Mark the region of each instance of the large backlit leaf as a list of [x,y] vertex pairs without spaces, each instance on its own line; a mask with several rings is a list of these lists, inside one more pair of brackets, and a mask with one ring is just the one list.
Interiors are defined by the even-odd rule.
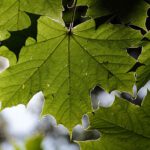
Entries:
[[90,110],[91,106],[90,97],[90,91],[96,84],[100,84],[104,88],[110,91],[116,89],[122,90],[130,92],[134,83],[134,73],[127,73],[135,63],[135,60],[128,55],[125,48],[133,46],[138,42],[141,37],[139,32],[127,27],[120,25],[105,24],[96,29],[95,28],[95,21],[90,20],[73,28],[71,32],[64,26],[55,22],[48,17],[41,17],[38,22],[38,30],[37,43],[33,42],[25,42],[29,44],[22,48],[18,63],[0,75],[0,98],[3,102],[3,106],[6,106],[18,103],[26,103],[35,92],[42,90],[45,96],[45,102],[44,113],[49,113],[53,115],[57,118],[58,122],[63,124],[70,128],[77,124],[83,114]]
[[94,115],[92,114],[90,115],[91,127],[92,128],[99,130],[101,133],[101,138],[97,141],[90,141],[86,143],[81,143],[81,150],[89,150],[93,149],[98,150],[98,149],[105,150],[125,150],[130,149],[135,150],[139,149],[140,150],[149,150],[150,144],[150,117],[149,113],[150,105],[150,92],[140,107],[134,105],[122,99],[116,99],[116,100],[112,107],[108,108],[100,108]]
[[125,23],[127,23],[139,26],[145,29],[146,28],[145,24],[147,15],[148,7],[149,9],[149,4],[147,3],[143,0],[107,0],[108,1],[102,0],[78,0],[77,3],[77,5],[86,5],[90,8],[87,11],[87,16],[90,16],[95,18],[103,16],[112,14],[112,15],[116,16],[122,21]]

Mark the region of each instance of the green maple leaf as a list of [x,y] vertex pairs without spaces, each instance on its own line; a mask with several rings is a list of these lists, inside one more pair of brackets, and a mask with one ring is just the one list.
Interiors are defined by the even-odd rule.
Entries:
[[101,133],[101,137],[100,139],[96,141],[82,142],[80,143],[81,147],[81,150],[90,150],[92,149],[97,150],[101,149],[102,150],[125,150],[130,149],[135,150],[139,149],[140,150],[149,150],[150,144],[150,117],[149,113],[150,105],[150,94],[149,92],[146,98],[143,102],[141,107],[132,104],[125,100],[117,98],[114,103],[110,108],[101,108],[93,114],[90,114],[91,129],[96,129],[100,131]]
[[21,30],[30,26],[31,22],[30,23],[30,19],[29,17],[25,12],[21,11],[20,0],[1,0],[0,3],[0,32],[3,31],[12,31]]
[[127,23],[141,27],[145,29],[146,29],[145,23],[146,21],[147,13],[149,6],[150,5],[143,0],[136,1],[124,0],[123,1],[117,0],[116,1],[112,0],[104,1],[106,0],[78,0],[77,3],[77,5],[86,5],[89,7],[86,15],[89,16],[96,18],[99,17],[113,14],[113,15],[118,17],[120,18],[122,22]]
[[70,31],[64,26],[52,20],[48,17],[41,17],[38,22],[38,30],[37,43],[31,38],[26,41],[27,45],[22,48],[17,64],[11,67],[6,71],[0,75],[0,99],[2,102],[3,107],[20,103],[27,103],[28,101],[35,92],[42,90],[45,96],[45,106],[43,112],[52,114],[56,117],[59,123],[62,123],[70,129],[76,124],[78,123],[82,115],[91,109],[90,96],[90,91],[96,84],[100,84],[101,86],[109,91],[116,89],[130,92],[134,83],[134,73],[127,73],[135,63],[135,60],[126,53],[126,48],[132,46],[140,40],[141,36],[139,32],[127,27],[120,25],[105,24],[96,29],[94,20],[90,20],[75,27]]
[[[139,59],[139,62],[143,64],[143,65],[138,68],[137,73],[137,84],[138,88],[139,88],[145,85],[148,80],[149,82],[150,78],[150,58],[149,54],[150,46],[150,42],[148,41],[146,41],[142,43],[142,54],[140,55],[138,61]],[[149,37],[149,33],[144,36],[148,38]]]

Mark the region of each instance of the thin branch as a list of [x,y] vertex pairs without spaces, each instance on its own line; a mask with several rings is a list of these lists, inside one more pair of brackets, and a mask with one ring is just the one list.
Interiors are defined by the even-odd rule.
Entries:
[[73,4],[72,4],[71,8],[73,8],[73,13],[71,22],[69,27],[69,31],[71,31],[71,29],[72,29],[74,25],[74,21],[75,17],[76,9],[77,0],[74,0]]

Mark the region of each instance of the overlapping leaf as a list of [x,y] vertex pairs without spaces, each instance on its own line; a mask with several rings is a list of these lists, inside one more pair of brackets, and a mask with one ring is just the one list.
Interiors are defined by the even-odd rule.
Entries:
[[121,99],[116,99],[116,100],[112,107],[108,108],[100,108],[94,115],[92,114],[90,115],[91,127],[91,128],[98,129],[101,133],[101,138],[97,141],[93,141],[85,143],[81,143],[82,150],[89,150],[93,149],[98,150],[98,149],[105,150],[125,150],[129,149],[136,150],[138,149],[143,150],[149,150],[150,144],[150,117],[149,113],[150,105],[150,94],[149,92],[141,107],[133,105],[125,100]]
[[20,0],[1,0],[0,3],[0,32],[3,31],[7,30],[8,31],[12,31],[21,30],[30,26],[30,19],[29,17],[25,12],[21,11],[20,6],[21,8]]
[[134,0],[130,1],[131,0],[121,0],[123,1],[117,0],[107,0],[109,1],[101,0],[78,0],[77,3],[77,5],[86,5],[89,7],[87,11],[87,16],[90,16],[95,18],[112,14],[112,15],[116,16],[122,21],[125,23],[127,23],[135,25],[141,27],[145,29],[146,28],[145,24],[147,15],[147,11],[150,5],[143,0],[137,0],[139,1]]
[[0,41],[2,41],[8,38],[9,38],[10,34],[9,35],[8,31],[14,31],[21,30],[27,28],[31,25],[30,19],[29,17],[24,11],[31,13],[34,13],[40,15],[46,15],[59,22],[63,24],[62,15],[63,7],[61,3],[61,0],[38,0],[29,0],[31,1],[25,0],[1,0],[0,3]]
[[17,60],[16,61],[16,57],[14,53],[10,51],[7,47],[3,46],[1,46],[0,49],[0,56],[7,57],[5,58],[9,59],[9,62],[10,66],[15,65]]
[[53,115],[57,118],[58,122],[63,124],[70,128],[77,124],[83,114],[90,110],[90,91],[96,84],[100,84],[104,88],[108,90],[118,89],[120,90],[131,91],[134,81],[134,73],[127,73],[135,63],[135,60],[128,55],[125,49],[134,45],[140,40],[141,36],[139,32],[125,26],[108,24],[102,25],[97,29],[95,29],[95,21],[90,20],[75,27],[70,31],[64,26],[52,20],[48,17],[41,17],[38,22],[38,30],[37,43],[30,39],[26,42],[27,44],[21,51],[18,63],[14,66],[10,67],[7,71],[0,75],[0,98],[3,102],[3,106],[6,106],[18,103],[26,103],[35,92],[42,90],[45,96],[45,104],[44,113],[49,113]]
[[[145,85],[148,80],[149,82],[150,78],[150,53],[149,55],[150,47],[150,43],[148,40],[147,42],[143,42],[142,47],[143,47],[142,49],[142,53],[139,58],[139,62],[143,64],[142,66],[138,68],[137,73],[137,82],[138,88],[139,88]],[[147,34],[146,37],[149,37],[149,34]]]
[[10,33],[8,31],[4,30],[0,30],[0,41],[2,41],[9,38],[10,37]]
[[48,16],[53,19],[63,24],[62,15],[63,8],[62,4],[62,0],[29,0],[31,1],[27,0],[20,0],[21,4],[21,10],[40,15],[44,15]]

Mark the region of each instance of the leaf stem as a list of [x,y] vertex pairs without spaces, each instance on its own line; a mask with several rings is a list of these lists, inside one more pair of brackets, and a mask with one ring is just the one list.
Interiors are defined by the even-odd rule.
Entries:
[[73,13],[71,21],[69,28],[69,31],[70,33],[74,25],[74,21],[75,17],[76,9],[77,0],[74,0],[74,1],[71,7],[69,8],[73,8]]

